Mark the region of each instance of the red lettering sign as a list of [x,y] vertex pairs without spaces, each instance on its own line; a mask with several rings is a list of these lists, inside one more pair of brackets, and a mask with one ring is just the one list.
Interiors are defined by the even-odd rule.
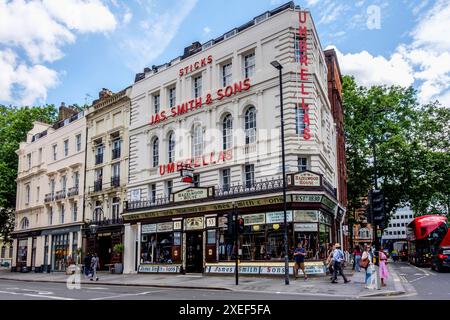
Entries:
[[301,107],[303,110],[304,115],[303,118],[303,122],[305,125],[303,136],[304,140],[308,140],[311,138],[310,119],[308,111],[309,111],[309,106],[305,102],[305,96],[308,96],[310,93],[305,85],[305,81],[309,81],[308,72],[308,51],[309,49],[307,41],[307,36],[308,32],[306,24],[307,20],[307,15],[306,11],[299,11],[299,28],[298,30],[299,42],[298,46],[300,50],[300,55],[299,59],[300,67],[300,80],[302,81],[300,85],[300,90],[302,97]]
[[159,172],[161,176],[168,174],[181,171],[181,169],[186,168],[190,168],[194,167],[195,168],[202,167],[218,163],[229,161],[233,159],[232,148],[224,151],[220,151],[217,153],[213,151],[200,157],[191,158],[166,164],[159,165]]
[[212,55],[209,55],[209,56],[198,61],[197,61],[190,65],[180,69],[179,71],[179,75],[180,77],[187,74],[192,72],[198,69],[207,65],[207,64],[211,64],[213,60]]

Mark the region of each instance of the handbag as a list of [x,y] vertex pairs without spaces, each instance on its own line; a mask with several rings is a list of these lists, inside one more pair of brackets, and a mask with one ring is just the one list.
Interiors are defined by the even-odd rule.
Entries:
[[369,264],[370,261],[369,258],[365,258],[367,259],[361,259],[360,262],[360,267],[365,268],[367,268]]

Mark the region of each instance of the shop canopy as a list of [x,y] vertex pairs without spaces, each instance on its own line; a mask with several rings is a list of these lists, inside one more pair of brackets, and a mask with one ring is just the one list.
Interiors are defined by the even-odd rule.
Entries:
[[[410,223],[408,227],[413,228],[414,232],[415,239],[418,240],[426,238],[431,232],[447,222],[447,218],[442,216],[436,215],[427,215],[421,216],[416,218]],[[447,233],[446,240],[450,241],[448,234]]]

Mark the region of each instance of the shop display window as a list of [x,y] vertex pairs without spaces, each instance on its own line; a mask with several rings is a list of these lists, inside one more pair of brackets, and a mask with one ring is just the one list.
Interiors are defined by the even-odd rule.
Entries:
[[141,248],[141,263],[172,263],[172,245],[174,245],[174,240],[180,244],[180,233],[176,232],[175,240],[173,231],[168,233],[159,233],[147,234],[143,235],[142,239]]

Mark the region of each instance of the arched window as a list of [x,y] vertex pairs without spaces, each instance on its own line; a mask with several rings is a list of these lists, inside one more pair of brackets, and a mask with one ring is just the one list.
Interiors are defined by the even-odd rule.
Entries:
[[199,125],[198,125],[194,127],[192,138],[192,154],[194,157],[198,157],[202,155],[203,151],[203,131],[201,126]]
[[159,140],[156,136],[156,138],[154,138],[152,145],[152,165],[153,167],[157,167],[159,164]]
[[171,163],[175,161],[175,135],[172,131],[169,135],[168,142],[168,162]]
[[256,142],[256,110],[253,106],[249,108],[248,109],[245,114],[245,132],[246,136],[245,141],[246,144],[251,144]]
[[27,229],[28,229],[29,225],[29,221],[28,218],[24,217],[21,221],[20,225],[22,230]]
[[224,117],[222,124],[223,140],[223,150],[226,150],[232,148],[232,138],[233,140],[232,131],[232,126],[233,126],[231,113],[229,114]]

